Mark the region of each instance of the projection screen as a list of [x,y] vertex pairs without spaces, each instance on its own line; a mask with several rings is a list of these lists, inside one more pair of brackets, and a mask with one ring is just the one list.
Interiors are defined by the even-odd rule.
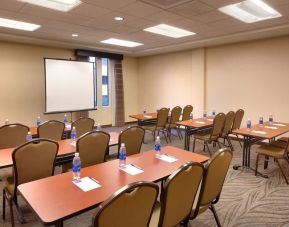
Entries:
[[45,113],[70,112],[85,110],[91,110],[96,109],[95,100],[95,89],[94,62],[85,62],[70,60],[44,58],[45,74],[45,96],[46,102]]

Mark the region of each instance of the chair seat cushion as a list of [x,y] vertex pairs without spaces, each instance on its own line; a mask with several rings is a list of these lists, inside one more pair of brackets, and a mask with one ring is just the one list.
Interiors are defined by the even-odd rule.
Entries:
[[211,140],[210,139],[210,134],[211,136],[210,132],[205,132],[207,133],[198,133],[194,134],[194,138],[197,139],[207,141]]
[[284,148],[285,149],[287,145],[287,142],[285,142],[277,140],[278,141],[274,141],[269,144],[275,146],[282,148]]
[[257,153],[260,154],[271,156],[276,158],[280,158],[284,157],[284,148],[276,146],[270,145],[263,145],[259,147],[256,150]]
[[161,127],[157,127],[154,125],[147,125],[149,126],[144,126],[142,127],[146,130],[152,131],[164,129]]
[[[209,207],[209,205],[205,205],[207,206],[200,206],[199,210],[198,215],[206,211]],[[195,209],[192,209],[191,216],[192,218],[195,212]]]
[[167,123],[166,126],[166,128],[172,128],[170,129],[174,128],[177,128],[179,126],[175,124],[171,124]]
[[3,178],[4,184],[8,191],[13,197],[14,194],[14,188],[15,188],[14,184],[14,180],[13,176],[9,176],[11,175],[7,176],[4,176]]
[[287,143],[288,141],[288,137],[282,137],[277,140],[279,142]]
[[160,202],[157,201],[154,208],[150,222],[149,227],[154,227],[158,226],[159,219],[160,215],[161,206]]

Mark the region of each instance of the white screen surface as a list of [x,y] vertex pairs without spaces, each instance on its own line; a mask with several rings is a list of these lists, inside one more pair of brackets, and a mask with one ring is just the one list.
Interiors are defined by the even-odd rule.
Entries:
[[71,61],[67,60],[49,59],[45,59],[46,100],[46,113],[55,112],[67,112],[80,110],[95,109],[95,104],[94,100],[95,96],[94,79],[94,63],[90,62]]

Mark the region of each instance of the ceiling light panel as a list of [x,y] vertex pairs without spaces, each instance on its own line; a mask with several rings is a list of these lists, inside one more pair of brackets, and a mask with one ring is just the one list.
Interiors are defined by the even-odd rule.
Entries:
[[272,19],[275,18],[283,16],[277,11],[261,0],[247,0],[239,3],[229,5],[219,8],[219,12],[220,11],[228,15],[233,17],[246,23],[252,23],[264,20]]
[[166,36],[174,38],[179,38],[192,35],[194,35],[197,33],[192,32],[182,29],[168,25],[164,24],[160,24],[158,25],[144,29],[144,31],[151,32],[157,34]]
[[4,18],[0,18],[0,27],[4,27],[9,28],[22,30],[29,31],[33,31],[41,27],[40,25],[30,23],[19,21]]
[[112,38],[105,40],[99,42],[107,44],[122,46],[127,47],[134,47],[139,46],[144,44],[140,43],[130,41],[124,40],[123,40]]
[[80,0],[17,0],[23,2],[24,2],[35,5],[48,8],[55,10],[66,12],[72,9],[82,3]]

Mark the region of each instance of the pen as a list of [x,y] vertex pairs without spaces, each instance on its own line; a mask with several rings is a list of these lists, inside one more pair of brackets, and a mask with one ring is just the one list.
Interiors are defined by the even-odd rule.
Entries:
[[163,154],[166,155],[168,157],[176,159],[174,156],[167,154]]
[[100,184],[99,181],[98,181],[91,177],[89,177],[91,180],[99,184]]
[[133,164],[129,164],[133,166],[134,166],[134,167],[139,169],[142,170],[144,170],[142,168]]

